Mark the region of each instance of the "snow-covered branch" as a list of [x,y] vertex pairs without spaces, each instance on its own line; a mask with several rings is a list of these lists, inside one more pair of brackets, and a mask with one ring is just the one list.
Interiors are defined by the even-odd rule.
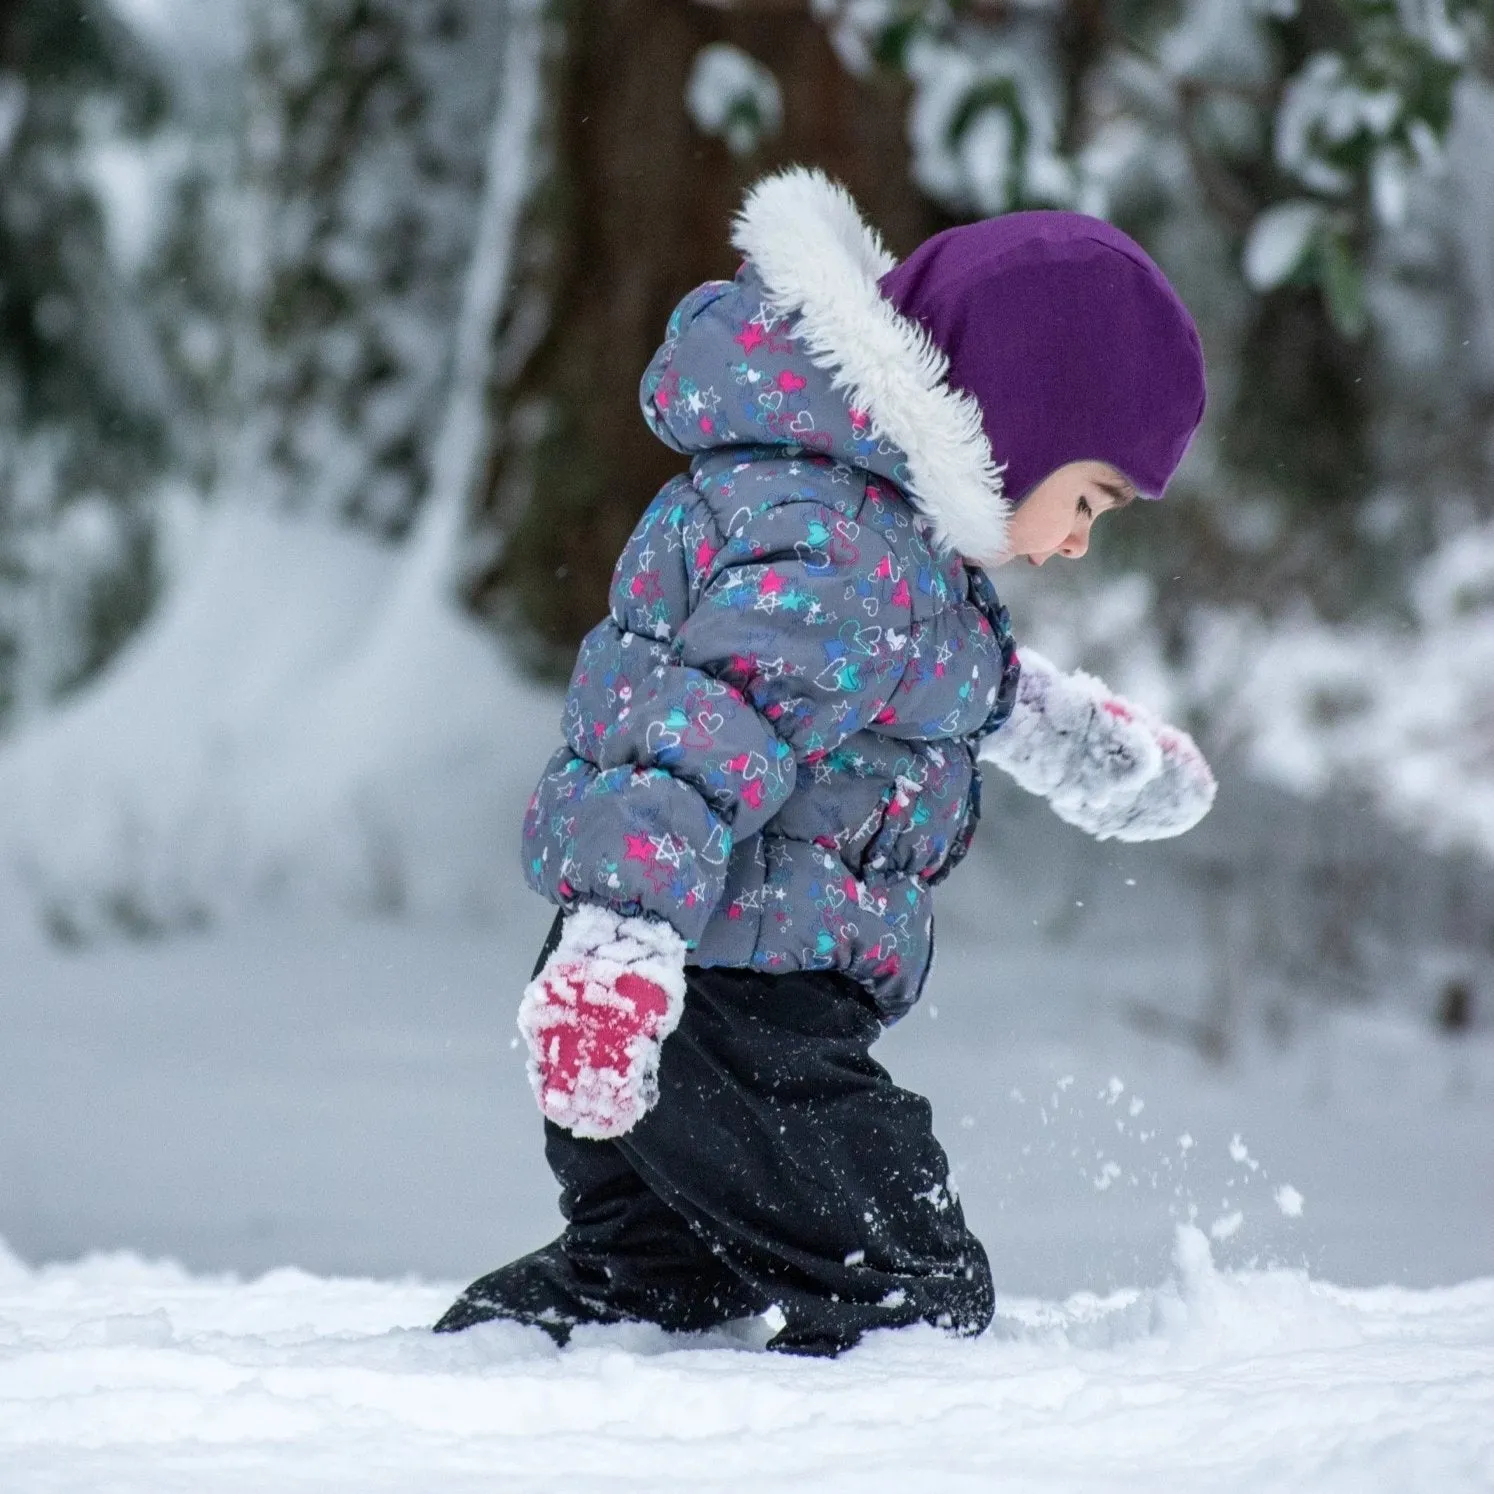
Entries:
[[456,325],[445,419],[435,446],[429,497],[424,504],[405,574],[402,593],[443,594],[453,575],[474,485],[493,434],[489,414],[498,325],[510,287],[524,208],[533,187],[535,139],[541,113],[545,35],[544,0],[509,0],[510,19],[498,89],[499,104],[492,121],[486,155],[484,191]]

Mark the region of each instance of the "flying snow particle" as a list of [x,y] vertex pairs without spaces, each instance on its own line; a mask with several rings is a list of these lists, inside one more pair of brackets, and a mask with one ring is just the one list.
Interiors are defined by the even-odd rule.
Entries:
[[1190,1133],[1185,1132],[1178,1137],[1178,1143],[1179,1150],[1185,1153],[1192,1149],[1195,1143]]
[[1239,1210],[1220,1217],[1211,1224],[1209,1232],[1212,1238],[1218,1241],[1227,1240],[1237,1233],[1243,1224],[1243,1214]]
[[1124,1082],[1116,1076],[1111,1076],[1107,1083],[1105,1093],[1108,1103],[1115,1104],[1119,1099],[1125,1088]]
[[1274,1196],[1277,1206],[1283,1215],[1292,1218],[1302,1217],[1304,1203],[1304,1197],[1297,1189],[1289,1184],[1284,1184],[1276,1190]]
[[1103,1165],[1100,1172],[1092,1181],[1096,1191],[1106,1191],[1121,1175],[1121,1168],[1113,1161],[1106,1161]]
[[1144,1108],[1145,1102],[1139,1096],[1133,1096],[1130,1101],[1128,1107],[1128,1113],[1133,1118],[1138,1117]]

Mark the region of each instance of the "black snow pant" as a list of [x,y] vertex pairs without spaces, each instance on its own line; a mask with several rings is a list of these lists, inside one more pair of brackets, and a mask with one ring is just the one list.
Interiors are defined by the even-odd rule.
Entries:
[[929,1102],[898,1087],[867,1051],[882,1027],[867,992],[848,977],[833,973],[760,974],[743,970],[690,967],[682,1022],[662,1047],[659,1104],[626,1135],[612,1141],[580,1140],[546,1121],[546,1158],[560,1184],[565,1229],[557,1241],[474,1282],[435,1327],[452,1332],[492,1318],[536,1324],[563,1345],[578,1324],[644,1321],[675,1331],[702,1330],[778,1308],[783,1323],[768,1347],[803,1354],[837,1354],[870,1329],[927,1322],[967,1334],[983,1331],[993,1314],[993,1289],[988,1261],[949,1188],[947,1158],[933,1135]]

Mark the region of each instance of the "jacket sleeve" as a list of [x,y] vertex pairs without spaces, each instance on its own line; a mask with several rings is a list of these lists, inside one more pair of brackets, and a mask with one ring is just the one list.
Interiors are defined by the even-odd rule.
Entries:
[[563,906],[595,901],[623,913],[661,916],[695,945],[723,892],[732,846],[764,827],[792,793],[798,772],[879,716],[902,676],[909,644],[910,597],[881,533],[820,502],[799,499],[743,515],[740,530],[723,534],[709,513],[656,502],[626,547],[613,579],[609,617],[586,638],[573,676],[565,714],[567,744],[554,758],[525,816],[526,867],[531,885]]

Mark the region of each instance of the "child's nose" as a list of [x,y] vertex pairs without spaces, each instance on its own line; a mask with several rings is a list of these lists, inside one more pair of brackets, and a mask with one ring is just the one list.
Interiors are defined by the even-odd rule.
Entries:
[[1087,529],[1073,531],[1061,547],[1061,552],[1068,558],[1081,558],[1087,553],[1089,536]]

